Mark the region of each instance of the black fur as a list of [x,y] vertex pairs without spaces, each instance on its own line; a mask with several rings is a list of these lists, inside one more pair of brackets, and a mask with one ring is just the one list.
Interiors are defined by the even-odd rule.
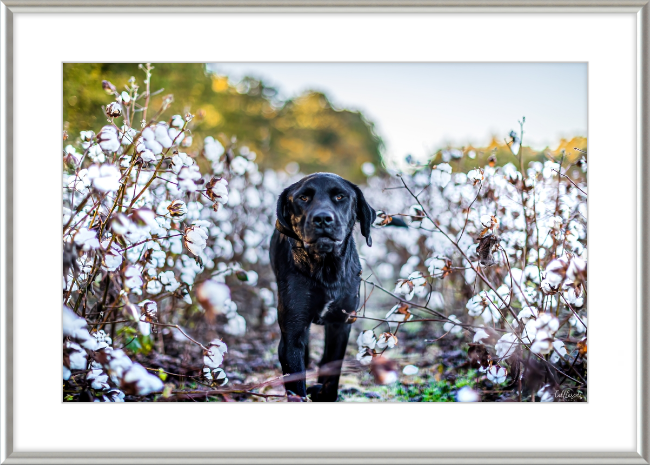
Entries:
[[[310,388],[312,401],[336,401],[341,367],[351,329],[345,313],[355,311],[359,304],[359,290],[361,267],[353,235],[354,225],[357,220],[367,244],[371,245],[370,229],[375,219],[375,212],[368,204],[357,186],[332,173],[317,173],[306,177],[284,190],[278,199],[276,230],[272,236],[270,252],[271,263],[278,285],[278,320],[281,331],[279,357],[284,374],[292,374],[299,378],[306,372],[309,358],[309,330],[311,323],[325,325],[325,345],[317,386]],[[301,397],[308,396],[304,377],[285,382],[286,389]]]

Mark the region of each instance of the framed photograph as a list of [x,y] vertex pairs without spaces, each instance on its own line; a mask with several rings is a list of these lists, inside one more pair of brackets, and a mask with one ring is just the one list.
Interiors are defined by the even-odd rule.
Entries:
[[1,463],[648,463],[647,181],[648,177],[648,7],[646,2],[263,2],[194,2],[179,4],[140,2],[1,1],[2,44],[1,285],[2,332]]

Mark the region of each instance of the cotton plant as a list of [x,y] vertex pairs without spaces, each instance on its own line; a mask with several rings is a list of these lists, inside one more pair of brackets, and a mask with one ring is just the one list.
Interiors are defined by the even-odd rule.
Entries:
[[221,366],[224,360],[224,356],[227,352],[227,346],[221,339],[216,339],[211,341],[204,353],[203,361],[204,365],[202,370],[202,374],[206,381],[221,386],[225,385],[228,381],[227,375]]
[[[586,165],[581,154],[574,163],[568,163],[569,153],[548,154],[546,161],[533,160],[527,163],[519,156],[521,149],[516,144],[511,161],[499,167],[495,156],[489,156],[487,166],[476,165],[465,173],[458,168],[461,161],[471,165],[476,158],[464,151],[446,151],[428,165],[415,165],[412,172],[389,178],[369,178],[365,196],[383,200],[373,234],[373,249],[364,250],[363,258],[372,274],[367,280],[376,288],[382,288],[397,301],[383,319],[388,330],[394,333],[404,322],[421,320],[439,324],[441,337],[458,337],[485,350],[491,361],[480,373],[498,385],[506,385],[515,374],[521,376],[522,385],[538,382],[520,364],[545,366],[567,385],[579,387],[586,384],[587,282],[587,214]],[[367,345],[360,345],[359,359],[369,363],[372,354]],[[409,229],[388,228],[395,218],[402,218]],[[394,289],[378,283],[392,279]],[[445,295],[440,306],[437,297]]]
[[417,271],[412,273],[405,279],[399,280],[396,286],[394,291],[396,294],[400,294],[404,295],[406,300],[411,300],[418,290],[423,288],[426,284],[426,280],[423,276],[421,272]]
[[443,324],[443,330],[448,333],[455,334],[459,334],[462,330],[461,321],[453,314],[448,317],[448,321]]
[[505,382],[507,375],[507,371],[505,368],[498,365],[492,365],[487,371],[487,379],[496,384],[501,384]]
[[365,330],[360,333],[357,339],[358,351],[356,358],[361,365],[371,365],[384,351],[397,345],[397,337],[390,332],[382,333],[378,340],[373,330]]
[[[162,391],[163,385],[143,375],[152,371],[132,360],[136,337],[151,350],[158,350],[159,339],[171,329],[204,351],[213,346],[204,346],[182,328],[186,314],[199,311],[221,333],[234,337],[245,337],[248,328],[247,315],[239,313],[237,303],[230,298],[230,285],[245,286],[250,296],[257,292],[258,279],[268,268],[268,242],[262,239],[272,234],[277,196],[290,178],[287,174],[259,170],[254,151],[211,136],[197,137],[192,113],[165,115],[174,99],[171,94],[163,96],[161,106],[155,109],[151,104],[152,66],[141,65],[146,77],[141,87],[134,76],[122,91],[108,81],[101,83],[107,94],[104,110],[106,122],[98,127],[88,128],[67,140],[63,152],[63,232],[64,266],[63,293],[64,317],[70,322],[64,328],[64,377],[75,393],[81,393],[86,382],[99,401],[124,399],[124,395],[148,396]],[[227,381],[226,367],[206,366],[210,370],[195,374],[221,386]],[[89,380],[80,376],[83,360],[94,365]],[[270,305],[269,315],[277,319],[277,310]],[[120,376],[122,363],[126,372]],[[121,352],[112,348],[124,346]]]
[[[78,316],[69,307],[63,306],[63,332],[65,340],[63,348],[64,358],[63,379],[69,381],[78,374],[85,375],[85,380],[93,393],[93,401],[123,401],[126,392],[135,395],[146,395],[162,390],[162,381],[157,377],[149,374],[141,365],[134,362],[120,350],[114,350],[112,346],[112,340],[102,329],[91,334],[88,330],[86,320]],[[120,357],[122,370],[111,372],[111,362],[116,356]],[[91,368],[86,371],[88,364]],[[101,359],[107,363],[102,364]]]

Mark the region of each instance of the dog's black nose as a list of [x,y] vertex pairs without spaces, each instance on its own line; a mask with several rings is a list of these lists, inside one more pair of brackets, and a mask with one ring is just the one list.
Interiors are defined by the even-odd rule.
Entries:
[[314,213],[312,219],[313,225],[320,227],[324,227],[332,225],[334,221],[334,216],[331,212],[327,211],[321,211]]

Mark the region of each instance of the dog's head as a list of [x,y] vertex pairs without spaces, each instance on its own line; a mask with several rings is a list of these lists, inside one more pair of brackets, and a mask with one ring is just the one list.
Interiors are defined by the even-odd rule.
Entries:
[[310,255],[340,254],[343,244],[350,237],[356,220],[360,223],[362,236],[363,234],[369,247],[372,243],[370,229],[376,217],[375,212],[366,201],[360,189],[352,183],[332,173],[317,173],[308,176],[285,189],[279,197],[277,205],[277,220],[276,227],[280,232],[301,242]]

